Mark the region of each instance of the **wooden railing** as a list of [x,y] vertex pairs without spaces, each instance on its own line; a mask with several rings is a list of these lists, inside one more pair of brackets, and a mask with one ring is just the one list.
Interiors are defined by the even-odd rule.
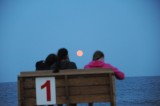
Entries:
[[110,102],[112,106],[116,106],[115,90],[114,75],[113,71],[110,69],[79,69],[77,70],[62,70],[58,73],[54,73],[50,70],[29,72],[21,72],[19,76],[18,77],[18,105],[21,106],[35,106],[37,105],[36,100],[37,99],[36,94],[36,83],[35,79],[37,78],[50,77],[54,77],[55,79],[55,89],[56,93],[55,94],[56,100],[56,104],[70,104],[85,103],[104,102]]

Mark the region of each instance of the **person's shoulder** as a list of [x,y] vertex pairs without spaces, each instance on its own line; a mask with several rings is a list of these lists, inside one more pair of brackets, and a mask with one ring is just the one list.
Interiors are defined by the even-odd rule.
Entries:
[[76,63],[71,61],[68,61],[68,65],[70,65],[68,67],[72,69],[77,69]]
[[44,61],[42,60],[38,61],[37,61],[35,65],[37,66],[41,64],[44,64]]
[[69,61],[70,64],[77,64],[75,62]]
[[37,61],[36,63],[44,63],[44,60],[39,60],[41,61]]
[[36,70],[46,70],[50,69],[48,65],[46,64],[45,63],[42,59],[41,61],[36,62]]

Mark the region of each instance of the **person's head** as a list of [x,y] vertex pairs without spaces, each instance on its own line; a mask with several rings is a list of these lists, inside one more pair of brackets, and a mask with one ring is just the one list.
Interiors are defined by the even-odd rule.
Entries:
[[66,60],[68,60],[68,50],[66,48],[62,48],[60,49],[59,49],[57,54],[58,58],[59,61]]
[[50,54],[46,57],[45,62],[46,64],[51,65],[55,63],[56,61],[57,63],[57,56],[54,54]]
[[103,60],[104,59],[104,55],[103,52],[102,52],[98,50],[94,52],[93,56],[93,60],[98,60],[102,59]]

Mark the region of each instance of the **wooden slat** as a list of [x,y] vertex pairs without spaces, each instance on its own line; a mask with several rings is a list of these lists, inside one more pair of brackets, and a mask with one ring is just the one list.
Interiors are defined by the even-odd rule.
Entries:
[[110,81],[109,79],[110,83],[110,94],[111,102],[111,106],[116,106],[116,102],[115,98],[116,100],[115,96],[114,83],[114,79],[112,75],[110,73],[109,77]]
[[36,90],[34,89],[25,89],[24,92],[24,98],[36,98]]
[[59,96],[65,96],[65,87],[61,87],[63,88],[56,88],[56,94],[57,98]]
[[65,85],[65,79],[64,78],[62,79],[63,78],[59,79],[56,78],[56,87],[64,87]]
[[82,87],[70,87],[69,90],[71,96],[76,95],[95,95],[93,94],[97,95],[100,94],[104,94],[108,95],[109,91],[109,89],[107,89],[107,86],[84,86]]
[[[69,87],[69,91],[70,95],[69,93],[70,96],[73,95],[71,96],[76,95],[85,95],[88,94],[86,95],[100,94],[104,94],[108,95],[110,91],[110,89],[106,89],[109,87],[105,86],[84,86],[80,87]],[[56,88],[56,96],[65,96],[65,88]]]
[[64,76],[65,80],[65,94],[66,104],[69,105],[70,103],[69,91],[68,80],[68,76],[66,75]]
[[[81,95],[77,96],[79,95],[75,96],[70,96],[70,103],[81,103],[96,102],[109,102],[110,100],[109,96],[107,95],[102,95],[104,94],[100,95],[82,95],[84,96]],[[65,96],[60,96],[62,97],[57,97],[57,104],[62,104],[65,103],[63,104],[67,103],[66,98],[65,100]]]
[[23,96],[22,93],[22,89],[23,89],[21,85],[22,84],[21,77],[18,76],[18,106],[21,106]]
[[[82,87],[71,87],[69,88],[70,90],[69,89],[70,95],[78,95],[93,94],[108,94],[109,93],[109,89],[107,89],[107,86],[94,86],[96,87],[90,86],[86,86]],[[35,97],[36,94],[35,89],[28,89],[24,90],[24,97],[27,98],[31,97]],[[56,91],[56,95],[59,96],[64,96],[65,94],[65,88],[57,88]]]
[[25,78],[24,82],[22,83],[24,83],[24,87],[25,89],[29,89],[34,88],[35,90],[35,77],[27,77],[29,78]]
[[[70,99],[70,103],[80,103],[95,102],[109,102],[110,100],[109,96],[105,95],[91,95],[93,96],[89,95],[84,95],[82,96],[71,96]],[[23,101],[23,106],[35,106],[36,102],[35,98],[26,98],[24,102]],[[66,96],[63,96],[55,98],[57,99],[57,104],[66,104],[67,102],[66,98],[64,97]]]
[[[107,78],[108,77],[94,77],[88,78],[90,77],[87,78],[83,77],[85,78],[78,77],[80,78],[73,78],[68,80],[68,85],[71,86],[80,86],[87,85],[85,86],[90,85],[104,85],[109,83],[107,80],[106,82]],[[34,88],[35,88],[35,78],[33,77],[32,79],[28,78],[23,82],[24,84],[24,88],[29,88],[27,89]],[[64,79],[56,79],[56,87],[64,87],[64,83],[65,83]]]
[[[96,87],[92,86],[85,86],[81,87],[69,87],[69,93],[71,94],[68,94],[73,96],[74,95],[87,95],[100,94],[104,94],[108,95],[110,91],[107,86],[94,86]],[[24,91],[24,98],[34,98],[36,97],[36,93],[35,89],[27,89],[25,90]],[[56,94],[57,98],[59,96],[65,96],[65,89],[64,87],[62,88],[56,88]]]
[[60,97],[56,97],[56,103],[59,104],[67,104],[68,102],[65,96],[58,96]]
[[36,99],[34,98],[26,98],[25,101],[24,101],[22,106],[37,106],[36,103]]
[[[102,85],[109,84],[109,81],[107,81],[107,79],[110,80],[108,79],[110,78],[104,77],[86,77],[88,78],[82,77],[76,77],[74,78],[69,78],[68,81],[68,85],[71,86],[81,86],[94,85],[92,86],[97,85]],[[56,79],[56,87],[64,87],[64,83],[65,83],[64,79]]]
[[90,85],[94,86],[99,85],[104,85],[108,84],[108,81],[105,80],[108,78],[104,77],[92,77],[92,75],[89,77],[84,77],[80,78],[82,77],[76,78],[70,78],[69,81],[69,86],[92,86]]
[[113,73],[112,69],[106,69],[100,68],[102,69],[77,69],[79,70],[74,69],[62,70],[61,71],[57,73],[53,73],[52,70],[38,71],[34,72],[36,71],[32,72],[34,71],[30,72],[21,72],[20,75],[22,77],[42,77],[57,76],[72,75],[80,75],[95,74],[109,74],[109,73],[113,74]]
[[78,96],[71,96],[70,99],[70,103],[78,103],[91,102],[106,102],[110,101],[110,99],[108,95],[91,95],[93,96],[89,95],[80,95]]

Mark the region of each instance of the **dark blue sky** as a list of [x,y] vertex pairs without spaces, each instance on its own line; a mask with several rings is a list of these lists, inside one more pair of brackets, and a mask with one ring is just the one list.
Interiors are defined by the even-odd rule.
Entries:
[[[155,76],[160,75],[160,69],[159,65],[160,61],[160,46],[160,21],[159,2],[147,0],[125,0],[121,1],[117,0],[113,1],[105,0],[63,0],[59,1],[51,0],[44,1],[46,0],[22,1],[8,1],[2,0],[0,6],[0,52],[1,50],[0,61],[1,66],[0,69],[0,82],[12,82],[17,80],[17,75],[22,71],[35,71],[35,62],[39,60],[45,59],[48,54],[52,53],[56,53],[59,48],[63,47],[68,48],[69,52],[70,60],[76,62],[78,68],[83,68],[84,65],[91,61],[92,55],[95,50],[102,50],[105,54],[105,61],[109,63],[118,68],[126,74],[126,76]],[[83,50],[84,54],[82,57],[77,57],[76,53],[79,49]]]

